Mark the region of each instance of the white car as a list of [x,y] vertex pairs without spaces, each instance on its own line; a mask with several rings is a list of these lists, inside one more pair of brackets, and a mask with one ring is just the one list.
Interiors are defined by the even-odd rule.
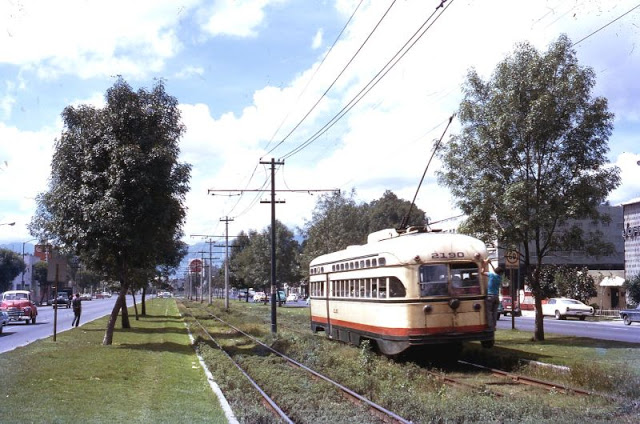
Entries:
[[297,302],[298,300],[298,295],[294,293],[290,293],[286,298],[286,301],[289,302]]
[[594,315],[594,308],[574,299],[564,298],[550,298],[547,303],[542,305],[543,316],[555,316],[556,320],[565,319],[569,316],[573,317],[577,317],[581,320],[585,320],[586,316],[590,316]]
[[267,297],[265,293],[263,292],[256,292],[253,298],[253,301],[256,302],[265,302],[267,301]]

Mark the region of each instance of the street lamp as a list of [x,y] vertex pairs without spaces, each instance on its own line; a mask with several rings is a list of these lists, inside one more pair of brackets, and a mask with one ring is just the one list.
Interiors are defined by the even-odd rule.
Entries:
[[[22,243],[22,257],[24,263],[25,251],[25,244],[32,241],[37,240],[36,238],[25,241],[25,242]],[[25,275],[24,269],[22,273],[21,289],[24,290],[25,283],[24,280],[24,273]]]

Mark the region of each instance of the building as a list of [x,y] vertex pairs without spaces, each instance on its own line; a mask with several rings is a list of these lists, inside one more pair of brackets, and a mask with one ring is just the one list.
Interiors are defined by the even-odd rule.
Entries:
[[625,274],[624,278],[628,280],[640,274],[640,198],[637,198],[622,204],[623,212],[623,228],[620,234],[624,244],[624,250]]

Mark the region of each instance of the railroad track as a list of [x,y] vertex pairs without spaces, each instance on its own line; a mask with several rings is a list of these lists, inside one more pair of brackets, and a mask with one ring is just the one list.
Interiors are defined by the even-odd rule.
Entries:
[[[345,386],[272,348],[258,339],[227,322],[209,311],[198,310],[199,313],[204,313],[209,317],[221,323],[266,349],[279,357],[294,368],[298,369],[311,376],[312,381],[320,380],[330,385],[340,392],[353,403],[362,405],[375,417],[381,422],[388,423],[410,423],[410,421],[375,403]],[[240,372],[255,389],[269,410],[277,417],[288,423],[295,423],[285,408],[281,407],[239,363],[215,338],[203,323],[185,305],[187,313],[202,332],[228,359]]]

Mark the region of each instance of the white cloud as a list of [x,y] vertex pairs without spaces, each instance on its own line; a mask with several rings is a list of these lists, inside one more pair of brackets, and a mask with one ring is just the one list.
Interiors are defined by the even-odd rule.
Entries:
[[0,62],[36,69],[41,78],[54,78],[61,74],[70,74],[85,78],[125,73],[137,77],[162,69],[166,60],[174,55],[181,47],[172,28],[180,19],[179,12],[184,7],[192,7],[198,0],[185,0],[179,4],[169,1],[134,1],[116,0],[108,2],[73,0],[58,2],[41,0],[25,2],[0,2],[0,16],[4,16],[6,29],[0,33]]
[[618,204],[640,197],[640,149],[637,153],[625,152],[618,155],[614,164],[620,168],[621,186],[612,192],[610,196],[610,200],[613,205]]
[[317,49],[321,47],[323,43],[323,38],[324,32],[322,28],[318,30],[313,38],[312,43],[312,49],[316,50]]
[[282,3],[284,0],[217,0],[214,3],[210,16],[203,25],[203,29],[213,36],[224,35],[242,37],[253,37],[257,36],[259,27],[263,22],[265,15],[264,9],[271,4]]
[[200,77],[204,74],[204,70],[202,67],[198,66],[186,66],[174,75],[176,79],[187,79],[193,77]]

